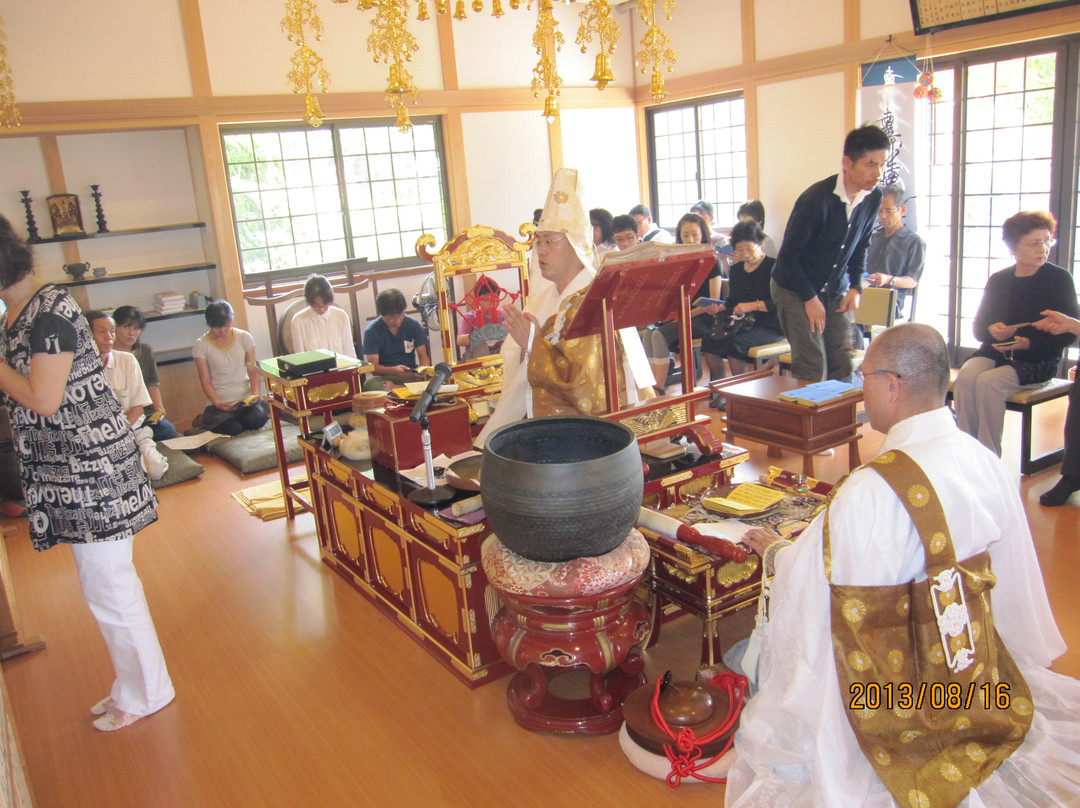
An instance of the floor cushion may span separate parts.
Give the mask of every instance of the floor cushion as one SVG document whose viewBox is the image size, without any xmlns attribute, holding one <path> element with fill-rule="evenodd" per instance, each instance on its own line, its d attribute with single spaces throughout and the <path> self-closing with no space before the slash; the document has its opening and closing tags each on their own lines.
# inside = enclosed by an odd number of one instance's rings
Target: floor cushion
<svg viewBox="0 0 1080 808">
<path fill-rule="evenodd" d="M 157 489 L 193 479 L 203 473 L 205 469 L 202 465 L 194 461 L 183 451 L 169 448 L 159 441 L 156 448 L 168 460 L 168 470 L 160 479 L 151 481 L 153 488 Z"/>
<path fill-rule="evenodd" d="M 224 460 L 245 475 L 268 470 L 277 467 L 277 458 L 272 428 L 268 425 L 259 430 L 247 431 L 234 436 L 215 440 L 206 445 L 207 451 Z M 283 423 L 281 429 L 288 464 L 292 465 L 303 461 L 303 450 L 297 441 L 301 431 L 297 426 Z"/>
</svg>

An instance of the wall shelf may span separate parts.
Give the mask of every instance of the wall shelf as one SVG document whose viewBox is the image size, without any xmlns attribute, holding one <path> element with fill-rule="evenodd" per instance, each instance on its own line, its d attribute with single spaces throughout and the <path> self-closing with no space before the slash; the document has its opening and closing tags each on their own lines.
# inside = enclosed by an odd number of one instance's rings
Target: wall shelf
<svg viewBox="0 0 1080 808">
<path fill-rule="evenodd" d="M 191 222 L 168 225 L 110 230 L 109 231 L 80 234 L 48 238 L 27 239 L 28 244 L 37 244 L 62 243 L 72 241 L 78 241 L 90 239 L 142 234 L 200 228 L 206 228 L 206 222 Z"/>
<path fill-rule="evenodd" d="M 133 271 L 100 277 L 91 277 L 80 280 L 64 281 L 59 282 L 60 286 L 74 287 L 128 280 L 135 278 L 159 276 L 205 270 L 216 269 L 216 264 L 210 263 L 192 264 Z"/>
<path fill-rule="evenodd" d="M 205 312 L 206 308 L 196 308 L 186 307 L 183 311 L 161 314 L 154 311 L 146 311 L 142 312 L 146 322 L 150 322 L 166 320 L 198 315 Z"/>
</svg>

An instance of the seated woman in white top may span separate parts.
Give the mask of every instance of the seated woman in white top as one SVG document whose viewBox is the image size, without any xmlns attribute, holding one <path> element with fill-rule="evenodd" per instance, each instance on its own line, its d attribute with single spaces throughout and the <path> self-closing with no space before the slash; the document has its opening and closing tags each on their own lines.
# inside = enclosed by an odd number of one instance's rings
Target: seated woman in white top
<svg viewBox="0 0 1080 808">
<path fill-rule="evenodd" d="M 152 482 L 161 479 L 168 470 L 168 461 L 157 449 L 151 429 L 144 422 L 144 408 L 153 402 L 143 379 L 142 372 L 135 356 L 131 353 L 113 349 L 117 330 L 113 319 L 103 311 L 91 310 L 84 313 L 87 321 L 109 384 L 118 399 L 136 438 L 143 466 Z"/>
<path fill-rule="evenodd" d="M 209 402 L 202 416 L 202 427 L 221 434 L 236 435 L 243 431 L 260 429 L 268 421 L 269 411 L 260 394 L 260 381 L 255 367 L 254 341 L 250 333 L 233 327 L 233 308 L 225 301 L 215 301 L 206 306 L 205 317 L 209 330 L 193 344 L 192 353 L 202 388 Z"/>
<path fill-rule="evenodd" d="M 355 358 L 357 357 L 349 315 L 342 309 L 333 305 L 334 293 L 329 281 L 321 275 L 311 275 L 305 284 L 304 293 L 309 308 L 296 313 L 291 322 L 294 353 L 322 349 Z"/>
</svg>

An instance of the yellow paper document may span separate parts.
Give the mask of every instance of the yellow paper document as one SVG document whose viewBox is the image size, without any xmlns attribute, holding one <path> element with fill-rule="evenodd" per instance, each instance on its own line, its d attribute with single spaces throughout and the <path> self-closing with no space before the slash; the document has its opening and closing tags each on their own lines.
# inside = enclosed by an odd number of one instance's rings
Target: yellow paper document
<svg viewBox="0 0 1080 808">
<path fill-rule="evenodd" d="M 752 483 L 745 483 L 739 485 L 725 497 L 709 497 L 705 503 L 706 507 L 735 514 L 757 512 L 765 510 L 784 500 L 783 492 Z"/>
</svg>

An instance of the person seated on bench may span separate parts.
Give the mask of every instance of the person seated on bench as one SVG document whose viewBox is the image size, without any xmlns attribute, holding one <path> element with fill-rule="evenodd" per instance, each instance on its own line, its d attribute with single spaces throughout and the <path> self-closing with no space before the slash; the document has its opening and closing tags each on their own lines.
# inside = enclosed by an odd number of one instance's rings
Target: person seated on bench
<svg viewBox="0 0 1080 808">
<path fill-rule="evenodd" d="M 112 315 L 117 329 L 113 349 L 130 353 L 135 356 L 141 371 L 143 380 L 152 403 L 144 408 L 145 423 L 151 429 L 155 441 L 168 440 L 177 437 L 178 433 L 174 425 L 165 418 L 165 410 L 162 400 L 157 366 L 152 347 L 139 341 L 145 326 L 145 319 L 141 311 L 132 306 L 125 305 L 117 308 Z"/>
<path fill-rule="evenodd" d="M 1022 211 L 1006 220 L 1002 228 L 1003 239 L 1016 260 L 1015 265 L 990 275 L 975 318 L 974 333 L 982 344 L 961 368 L 954 383 L 954 405 L 958 426 L 1000 456 L 1006 399 L 1018 390 L 1038 387 L 1055 376 L 1064 350 L 1073 340 L 1072 334 L 1055 335 L 1035 328 L 1031 324 L 1041 318 L 1041 312 L 1053 307 L 1072 317 L 1078 316 L 1075 287 L 1068 271 L 1047 261 L 1057 223 L 1050 213 L 1040 211 Z"/>
<path fill-rule="evenodd" d="M 209 402 L 201 417 L 203 427 L 217 433 L 232 436 L 244 431 L 260 429 L 269 418 L 269 411 L 261 396 L 260 380 L 254 365 L 255 360 L 254 341 L 250 333 L 233 327 L 233 308 L 224 300 L 211 302 L 205 310 L 205 317 L 209 330 L 193 344 L 192 354 L 203 390 Z"/>
<path fill-rule="evenodd" d="M 376 311 L 379 317 L 367 325 L 364 332 L 362 349 L 365 361 L 374 366 L 373 374 L 363 384 L 365 391 L 391 390 L 405 382 L 418 381 L 425 377 L 417 371 L 418 367 L 430 365 L 427 331 L 418 321 L 405 315 L 406 303 L 404 294 L 397 288 L 387 288 L 376 296 Z"/>
<path fill-rule="evenodd" d="M 90 328 L 106 377 L 120 404 L 134 433 L 144 468 L 150 480 L 159 481 L 169 469 L 168 460 L 157 450 L 151 429 L 144 424 L 144 409 L 151 401 L 136 358 L 130 353 L 114 349 L 116 329 L 113 319 L 103 311 L 91 310 L 84 313 Z"/>
<path fill-rule="evenodd" d="M 1065 450 L 1061 468 L 1061 477 L 1056 485 L 1042 494 L 1039 501 L 1043 506 L 1054 507 L 1064 505 L 1075 491 L 1080 490 L 1080 386 L 1074 381 L 1069 396 L 1069 402 L 1064 431 L 1064 446 Z M 1033 323 L 1035 328 L 1053 334 L 1068 334 L 1080 337 L 1080 320 L 1052 310 L 1042 311 L 1044 318 Z"/>
<path fill-rule="evenodd" d="M 751 348 L 783 340 L 783 334 L 770 293 L 771 273 L 775 260 L 766 256 L 763 250 L 765 234 L 762 228 L 752 220 L 738 222 L 731 230 L 732 258 L 734 262 L 730 269 L 730 294 L 720 310 L 741 318 L 752 317 L 752 323 L 736 331 L 724 330 L 723 325 L 733 322 L 726 317 L 718 316 L 716 327 L 702 339 L 701 347 L 702 355 L 709 369 L 711 381 L 726 377 L 723 358 L 728 357 L 732 374 L 736 375 L 753 370 L 753 360 L 746 354 Z M 716 396 L 709 406 L 723 409 L 723 400 Z"/>
<path fill-rule="evenodd" d="M 662 394 L 671 366 L 670 355 L 680 349 L 680 326 L 677 320 L 661 322 L 656 328 L 647 330 L 643 335 L 642 341 L 655 374 L 657 392 Z M 719 260 L 711 268 L 707 277 L 691 299 L 691 339 L 702 339 L 712 331 L 720 308 L 718 304 L 695 304 L 700 298 L 719 299 L 722 293 L 722 276 Z M 697 214 L 687 213 L 679 220 L 676 235 L 676 244 L 710 244 L 711 232 L 704 219 Z M 685 368 L 683 372 L 693 372 Z"/>
<path fill-rule="evenodd" d="M 298 353 L 320 349 L 355 358 L 356 354 L 351 321 L 348 313 L 337 306 L 333 306 L 334 292 L 330 283 L 323 275 L 313 274 L 307 280 L 304 287 L 304 295 L 309 307 L 298 312 L 291 320 L 294 352 Z"/>
</svg>

